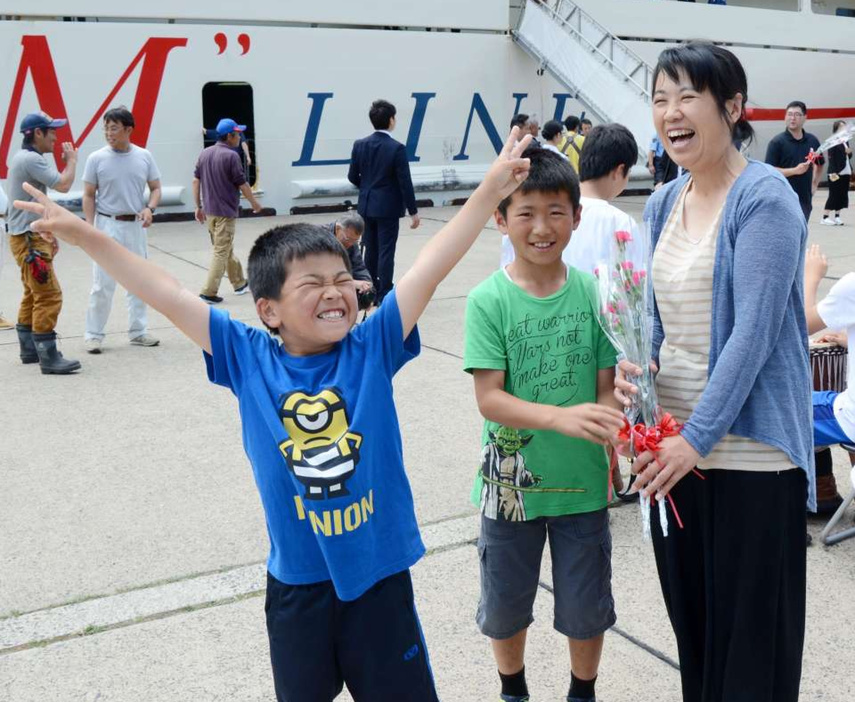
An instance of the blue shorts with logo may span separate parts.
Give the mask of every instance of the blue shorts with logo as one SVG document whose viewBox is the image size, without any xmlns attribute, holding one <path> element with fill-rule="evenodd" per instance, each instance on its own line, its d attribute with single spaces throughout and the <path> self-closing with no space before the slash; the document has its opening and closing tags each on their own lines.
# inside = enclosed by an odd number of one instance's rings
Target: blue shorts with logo
<svg viewBox="0 0 855 702">
<path fill-rule="evenodd" d="M 816 447 L 830 446 L 841 443 L 850 443 L 855 441 L 855 437 L 847 436 L 835 417 L 833 405 L 839 393 L 831 391 L 813 391 L 814 442 Z"/>
<path fill-rule="evenodd" d="M 281 582 L 268 573 L 265 608 L 275 689 L 278 702 L 331 702 L 346 684 L 355 702 L 375 702 L 379 700 L 392 700 L 404 702 L 438 702 L 427 650 L 415 607 L 410 571 L 405 570 L 378 582 L 356 600 L 344 602 L 338 598 L 330 581 L 304 585 L 290 585 Z"/>
</svg>

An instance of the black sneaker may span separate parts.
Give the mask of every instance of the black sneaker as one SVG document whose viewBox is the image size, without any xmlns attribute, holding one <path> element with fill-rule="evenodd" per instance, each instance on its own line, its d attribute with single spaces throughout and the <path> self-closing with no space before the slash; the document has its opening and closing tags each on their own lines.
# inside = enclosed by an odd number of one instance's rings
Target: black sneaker
<svg viewBox="0 0 855 702">
<path fill-rule="evenodd" d="M 203 294 L 200 294 L 199 297 L 204 301 L 209 304 L 218 304 L 223 302 L 223 298 L 219 296 L 215 295 L 211 296 Z"/>
<path fill-rule="evenodd" d="M 245 294 L 249 292 L 249 290 L 248 283 L 246 283 L 241 286 L 237 288 L 235 288 L 234 293 L 236 295 L 240 296 Z"/>
</svg>

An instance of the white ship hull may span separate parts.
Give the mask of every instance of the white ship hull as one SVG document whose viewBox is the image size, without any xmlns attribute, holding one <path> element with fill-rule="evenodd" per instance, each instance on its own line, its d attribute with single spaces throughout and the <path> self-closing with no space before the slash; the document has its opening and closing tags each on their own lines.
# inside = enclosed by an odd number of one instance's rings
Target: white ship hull
<svg viewBox="0 0 855 702">
<path fill-rule="evenodd" d="M 115 7 L 103 2 L 81 2 L 75 12 L 87 21 L 64 22 L 48 14 L 63 11 L 64 3 L 40 4 L 43 17 L 0 21 L 0 140 L 0 184 L 6 176 L 8 160 L 20 147 L 19 120 L 36 108 L 70 120 L 59 136 L 78 145 L 82 159 L 102 145 L 101 118 L 106 108 L 124 103 L 139 120 L 133 141 L 151 150 L 162 172 L 167 206 L 161 211 L 188 212 L 192 209 L 190 190 L 194 162 L 203 145 L 201 129 L 225 115 L 250 123 L 262 203 L 283 213 L 299 208 L 355 201 L 355 194 L 345 179 L 352 141 L 372 131 L 366 113 L 373 98 L 390 99 L 398 108 L 397 139 L 407 143 L 418 197 L 439 204 L 467 194 L 483 173 L 516 110 L 536 115 L 541 121 L 587 110 L 513 41 L 514 11 L 505 0 L 478 0 L 411 3 L 330 1 L 314 7 L 294 2 L 257 2 L 250 8 L 212 10 L 203 3 L 184 3 L 179 12 L 165 2 L 152 2 L 122 18 Z M 782 128 L 783 108 L 790 99 L 804 100 L 810 107 L 808 129 L 823 139 L 830 131 L 830 120 L 855 116 L 855 19 L 779 11 L 643 0 L 581 0 L 578 4 L 651 64 L 666 43 L 697 36 L 730 43 L 745 64 L 760 138 L 753 153 L 761 158 L 767 139 Z M 81 167 L 70 200 L 81 194 Z"/>
</svg>

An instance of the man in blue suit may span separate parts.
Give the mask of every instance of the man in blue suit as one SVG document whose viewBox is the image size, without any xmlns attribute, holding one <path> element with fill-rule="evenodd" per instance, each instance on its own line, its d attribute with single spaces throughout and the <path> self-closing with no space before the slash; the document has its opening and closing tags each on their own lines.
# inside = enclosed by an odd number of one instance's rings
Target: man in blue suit
<svg viewBox="0 0 855 702">
<path fill-rule="evenodd" d="M 390 136 L 396 124 L 396 107 L 385 100 L 376 100 L 370 108 L 369 117 L 375 129 L 374 134 L 354 142 L 348 175 L 349 181 L 359 188 L 357 211 L 365 220 L 363 239 L 365 250 L 365 263 L 374 283 L 378 305 L 393 286 L 394 259 L 399 230 L 399 220 L 407 210 L 411 218 L 410 229 L 416 229 L 420 224 L 405 146 Z"/>
</svg>

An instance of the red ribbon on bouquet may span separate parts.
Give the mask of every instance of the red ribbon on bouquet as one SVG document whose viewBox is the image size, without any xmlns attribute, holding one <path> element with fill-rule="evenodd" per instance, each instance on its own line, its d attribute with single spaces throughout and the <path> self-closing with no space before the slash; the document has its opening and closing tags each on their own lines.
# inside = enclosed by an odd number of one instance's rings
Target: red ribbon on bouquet
<svg viewBox="0 0 855 702">
<path fill-rule="evenodd" d="M 657 424 L 650 427 L 640 423 L 632 426 L 624 416 L 624 425 L 617 435 L 621 443 L 631 443 L 636 455 L 648 451 L 656 457 L 661 447 L 661 441 L 665 438 L 679 435 L 682 425 L 669 413 L 665 413 Z M 671 507 L 680 529 L 684 527 L 670 492 L 666 497 Z"/>
<path fill-rule="evenodd" d="M 804 159 L 813 164 L 822 158 L 822 153 L 811 150 Z"/>
<path fill-rule="evenodd" d="M 676 421 L 672 415 L 666 412 L 656 425 L 649 427 L 641 423 L 631 426 L 624 416 L 624 427 L 619 431 L 618 438 L 624 443 L 631 443 L 636 455 L 648 451 L 655 455 L 659 452 L 662 439 L 679 435 L 682 425 Z"/>
</svg>

